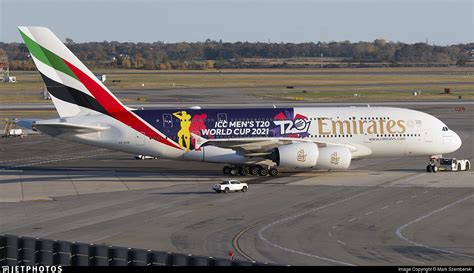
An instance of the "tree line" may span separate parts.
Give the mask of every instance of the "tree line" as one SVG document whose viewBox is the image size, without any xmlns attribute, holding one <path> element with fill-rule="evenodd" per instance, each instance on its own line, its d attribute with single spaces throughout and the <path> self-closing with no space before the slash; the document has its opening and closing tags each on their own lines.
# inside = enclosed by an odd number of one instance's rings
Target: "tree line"
<svg viewBox="0 0 474 273">
<path fill-rule="evenodd" d="M 227 42 L 208 40 L 201 42 L 194 42 L 166 43 L 162 42 L 144 43 L 121 42 L 113 41 L 77 43 L 68 38 L 65 43 L 77 56 L 81 60 L 92 68 L 113 68 L 159 70 L 180 69 L 204 69 L 268 67 L 281 67 L 290 66 L 286 62 L 271 65 L 259 62 L 246 62 L 245 59 L 281 59 L 304 58 L 338 58 L 338 63 L 354 64 L 383 63 L 391 66 L 436 65 L 469 65 L 472 58 L 474 43 L 443 46 L 438 46 L 421 43 L 408 44 L 399 42 L 388 42 L 382 39 L 378 39 L 372 42 L 353 42 L 345 41 L 341 42 L 275 43 L 249 42 Z M 11 70 L 35 70 L 34 66 L 25 45 L 21 43 L 0 43 L 0 55 L 7 54 Z"/>
</svg>

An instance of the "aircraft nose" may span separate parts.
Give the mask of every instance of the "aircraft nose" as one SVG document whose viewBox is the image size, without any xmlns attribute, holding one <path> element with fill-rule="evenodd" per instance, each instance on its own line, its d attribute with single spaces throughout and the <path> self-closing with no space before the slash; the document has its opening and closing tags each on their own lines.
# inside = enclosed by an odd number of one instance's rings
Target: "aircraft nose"
<svg viewBox="0 0 474 273">
<path fill-rule="evenodd" d="M 457 133 L 454 133 L 454 138 L 453 145 L 454 151 L 459 149 L 460 148 L 462 144 L 462 140 L 461 139 Z"/>
<path fill-rule="evenodd" d="M 450 131 L 449 134 L 443 135 L 443 144 L 444 142 L 443 149 L 443 153 L 450 153 L 454 152 L 460 148 L 462 144 L 462 141 L 458 134 L 453 131 Z"/>
</svg>

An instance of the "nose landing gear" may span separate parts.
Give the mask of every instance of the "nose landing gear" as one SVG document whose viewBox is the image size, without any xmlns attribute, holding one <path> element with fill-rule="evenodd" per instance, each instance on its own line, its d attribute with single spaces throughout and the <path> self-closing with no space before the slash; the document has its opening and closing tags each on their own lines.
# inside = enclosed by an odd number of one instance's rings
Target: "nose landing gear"
<svg viewBox="0 0 474 273">
<path fill-rule="evenodd" d="M 435 173 L 438 172 L 439 168 L 437 164 L 436 163 L 439 158 L 441 158 L 440 154 L 439 156 L 430 156 L 430 160 L 428 166 L 427 164 L 426 170 L 427 172 L 431 172 Z"/>
<path fill-rule="evenodd" d="M 427 164 L 426 170 L 427 172 L 431 172 L 435 173 L 438 172 L 439 169 L 437 165 L 433 165 L 429 164 L 428 166 Z"/>
</svg>

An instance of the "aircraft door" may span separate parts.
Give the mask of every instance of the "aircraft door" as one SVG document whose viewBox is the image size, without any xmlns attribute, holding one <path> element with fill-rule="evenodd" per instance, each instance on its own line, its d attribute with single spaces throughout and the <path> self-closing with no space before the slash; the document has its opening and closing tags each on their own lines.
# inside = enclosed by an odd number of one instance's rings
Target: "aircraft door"
<svg viewBox="0 0 474 273">
<path fill-rule="evenodd" d="M 424 140 L 426 142 L 432 142 L 433 138 L 432 137 L 431 128 L 426 128 L 423 130 Z"/>
<path fill-rule="evenodd" d="M 167 129 L 171 129 L 173 126 L 173 118 L 171 114 L 163 114 L 163 128 Z"/>
<path fill-rule="evenodd" d="M 194 150 L 196 146 L 196 138 L 193 137 L 193 135 L 199 136 L 200 138 L 201 134 L 200 131 L 194 130 L 192 131 L 191 132 L 191 144 L 193 145 L 191 145 Z M 199 148 L 198 150 L 200 150 Z"/>
</svg>

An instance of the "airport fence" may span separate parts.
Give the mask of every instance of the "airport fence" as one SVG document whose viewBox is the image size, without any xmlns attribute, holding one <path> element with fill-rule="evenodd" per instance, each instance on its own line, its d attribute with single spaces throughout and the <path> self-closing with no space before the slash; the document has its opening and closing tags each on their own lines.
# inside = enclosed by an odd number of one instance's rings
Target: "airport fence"
<svg viewBox="0 0 474 273">
<path fill-rule="evenodd" d="M 46 265 L 81 266 L 265 266 L 270 264 L 263 263 L 202 256 L 187 254 L 182 254 L 162 251 L 131 248 L 55 240 L 0 234 L 0 266 L 29 265 Z"/>
</svg>

